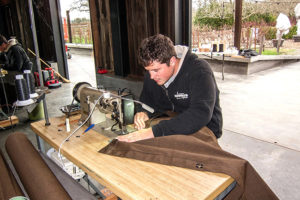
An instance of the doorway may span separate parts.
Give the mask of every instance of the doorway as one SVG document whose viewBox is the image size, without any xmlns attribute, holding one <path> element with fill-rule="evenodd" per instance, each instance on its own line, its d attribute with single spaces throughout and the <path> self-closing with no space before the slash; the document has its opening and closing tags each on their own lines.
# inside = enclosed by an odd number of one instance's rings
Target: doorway
<svg viewBox="0 0 300 200">
<path fill-rule="evenodd" d="M 88 0 L 63 0 L 65 1 L 60 1 L 62 22 L 66 47 L 67 58 L 69 71 L 69 78 L 72 83 L 85 82 L 89 82 L 92 86 L 96 86 L 96 73 L 94 61 L 93 45 L 90 16 Z"/>
</svg>

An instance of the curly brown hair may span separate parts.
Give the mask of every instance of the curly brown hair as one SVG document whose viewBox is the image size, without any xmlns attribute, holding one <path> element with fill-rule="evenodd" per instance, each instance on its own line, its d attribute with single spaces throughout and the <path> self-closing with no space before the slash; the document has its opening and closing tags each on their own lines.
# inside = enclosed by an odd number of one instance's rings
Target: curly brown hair
<svg viewBox="0 0 300 200">
<path fill-rule="evenodd" d="M 153 61 L 156 61 L 162 63 L 166 63 L 169 67 L 170 63 L 170 59 L 174 56 L 177 57 L 173 42 L 172 42 L 170 38 L 161 34 L 158 34 L 147 38 L 142 41 L 138 51 L 138 55 L 139 63 L 143 66 L 145 67 L 150 65 Z"/>
</svg>

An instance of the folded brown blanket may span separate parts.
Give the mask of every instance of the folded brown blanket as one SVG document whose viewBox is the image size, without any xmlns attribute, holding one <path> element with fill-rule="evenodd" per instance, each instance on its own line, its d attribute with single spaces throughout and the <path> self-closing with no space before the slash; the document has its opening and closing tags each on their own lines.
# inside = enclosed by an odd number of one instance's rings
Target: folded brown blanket
<svg viewBox="0 0 300 200">
<path fill-rule="evenodd" d="M 3 156 L 1 149 L 0 152 L 0 199 L 9 199 L 18 196 L 24 196 L 24 195 L 15 178 L 8 165 L 8 164 L 4 158 L 4 154 Z"/>
<path fill-rule="evenodd" d="M 174 135 L 143 140 L 132 143 L 121 142 L 117 140 L 112 141 L 109 145 L 99 151 L 100 153 L 152 162 L 192 169 L 197 170 L 214 172 L 219 173 L 223 173 L 229 175 L 235 179 L 237 183 L 236 187 L 227 195 L 225 199 L 230 200 L 244 199 L 251 200 L 268 200 L 279 199 L 272 191 L 248 161 L 238 157 L 221 149 L 213 133 L 206 127 L 204 128 L 192 135 Z"/>
<path fill-rule="evenodd" d="M 27 193 L 30 199 L 31 200 L 58 200 L 60 199 L 67 200 L 71 199 L 67 192 L 64 189 L 55 176 L 44 161 L 35 148 L 29 140 L 24 133 L 18 132 L 9 135 L 7 139 L 5 144 L 6 150 Z"/>
</svg>

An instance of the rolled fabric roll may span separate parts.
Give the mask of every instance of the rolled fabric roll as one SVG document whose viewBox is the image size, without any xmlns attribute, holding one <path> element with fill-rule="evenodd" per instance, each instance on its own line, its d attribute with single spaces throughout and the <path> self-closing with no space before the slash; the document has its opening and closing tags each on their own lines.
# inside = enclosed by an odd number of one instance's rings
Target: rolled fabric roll
<svg viewBox="0 0 300 200">
<path fill-rule="evenodd" d="M 8 154 L 11 159 L 13 164 L 28 195 L 31 200 L 50 200 L 65 199 L 63 200 L 71 199 L 70 197 L 59 182 L 46 164 L 41 157 L 38 152 L 27 138 L 24 133 L 17 132 L 10 135 L 7 139 L 5 144 L 6 150 Z"/>
<path fill-rule="evenodd" d="M 10 169 L 0 149 L 0 177 L 1 175 L 0 182 L 0 199 L 9 199 L 16 196 L 24 196 L 24 195 L 15 178 L 10 170 Z"/>
</svg>

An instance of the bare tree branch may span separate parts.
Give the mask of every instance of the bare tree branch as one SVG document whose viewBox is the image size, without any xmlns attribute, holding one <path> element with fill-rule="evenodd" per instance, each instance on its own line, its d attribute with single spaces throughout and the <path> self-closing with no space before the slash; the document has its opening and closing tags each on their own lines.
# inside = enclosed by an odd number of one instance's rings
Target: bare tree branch
<svg viewBox="0 0 300 200">
<path fill-rule="evenodd" d="M 76 10 L 82 12 L 89 12 L 89 7 L 88 0 L 75 0 L 72 5 L 70 9 L 72 12 L 72 10 Z"/>
</svg>

